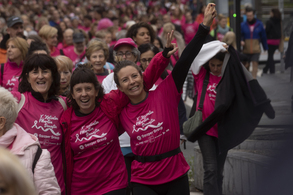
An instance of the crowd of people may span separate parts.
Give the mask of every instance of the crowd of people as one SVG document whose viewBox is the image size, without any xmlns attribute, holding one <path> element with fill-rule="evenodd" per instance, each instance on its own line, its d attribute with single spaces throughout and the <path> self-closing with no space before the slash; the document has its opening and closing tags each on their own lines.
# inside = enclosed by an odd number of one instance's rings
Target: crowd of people
<svg viewBox="0 0 293 195">
<path fill-rule="evenodd" d="M 194 83 L 194 91 L 198 93 L 194 108 L 198 110 L 204 82 L 208 82 L 207 89 L 203 104 L 203 120 L 214 111 L 216 95 L 215 89 L 222 77 L 222 66 L 228 45 L 236 48 L 236 35 L 227 24 L 227 16 L 216 13 L 215 4 L 204 5 L 201 1 L 131 1 L 115 0 L 95 1 L 89 0 L 47 1 L 43 0 L 35 1 L 28 0 L 14 1 L 4 0 L 0 5 L 0 61 L 1 65 L 0 84 L 0 145 L 16 155 L 28 172 L 28 189 L 33 188 L 37 194 L 105 194 L 109 195 L 140 194 L 154 195 L 165 194 L 189 194 L 188 172 L 189 167 L 180 149 L 180 140 L 183 136 L 182 125 L 187 120 L 184 102 L 186 79 L 191 67 Z M 246 8 L 247 21 L 242 22 L 242 41 L 243 51 L 241 61 L 249 68 L 248 64 L 252 61 L 253 67 L 252 76 L 256 79 L 257 63 L 260 53 L 259 40 L 262 40 L 263 49 L 268 51 L 271 59 L 281 40 L 281 33 L 274 30 L 280 27 L 280 15 L 277 9 L 272 10 L 272 16 L 265 31 L 262 23 L 254 17 L 253 8 Z M 223 168 L 227 152 L 219 154 L 217 124 L 198 140 L 203 155 L 205 172 L 204 183 L 204 194 L 209 195 L 222 194 Z M 218 45 L 209 49 L 216 51 L 211 57 L 203 57 L 201 49 L 206 42 L 214 42 Z M 8 191 L 14 180 L 7 179 L 7 173 L 0 168 L 0 183 L 4 180 Z M 263 72 L 275 73 L 273 60 L 270 59 Z M 206 60 L 193 67 L 198 55 Z"/>
</svg>

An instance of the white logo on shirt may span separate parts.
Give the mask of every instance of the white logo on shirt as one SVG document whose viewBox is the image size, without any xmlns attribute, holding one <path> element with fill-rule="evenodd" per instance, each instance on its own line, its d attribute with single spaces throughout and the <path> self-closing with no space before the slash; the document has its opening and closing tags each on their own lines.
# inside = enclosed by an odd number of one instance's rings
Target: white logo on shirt
<svg viewBox="0 0 293 195">
<path fill-rule="evenodd" d="M 84 135 L 85 133 L 85 137 L 81 137 L 83 138 L 79 139 L 79 134 L 76 134 L 76 141 L 74 142 L 80 141 L 80 142 L 84 140 L 85 140 L 89 141 L 93 137 L 98 138 L 102 138 L 106 136 L 107 134 L 108 133 L 103 133 L 100 135 L 96 135 L 97 132 L 99 132 L 99 129 L 95 129 L 93 126 L 97 125 L 100 122 L 98 121 L 94 121 L 92 122 L 88 125 L 86 125 L 82 126 L 80 133 L 80 135 Z"/>
<path fill-rule="evenodd" d="M 58 118 L 56 116 L 46 115 L 42 114 L 40 117 L 39 121 L 35 120 L 34 123 L 34 124 L 31 128 L 41 129 L 45 132 L 49 131 L 56 136 L 60 136 L 60 134 L 58 131 L 57 133 L 53 130 L 55 129 L 56 131 L 57 127 L 54 123 L 53 125 L 53 121 L 58 121 Z M 45 124 L 42 126 L 37 126 L 38 123 Z"/>
<path fill-rule="evenodd" d="M 150 119 L 147 117 L 154 113 L 154 111 L 149 111 L 147 114 L 137 117 L 137 120 L 136 125 L 133 125 L 133 129 L 132 133 L 142 131 L 146 131 L 149 127 L 152 128 L 158 128 L 162 126 L 163 122 L 159 122 L 157 125 L 153 125 L 153 124 L 155 121 L 155 119 Z M 137 125 L 142 126 L 141 128 L 137 128 L 136 130 L 136 127 Z"/>
</svg>

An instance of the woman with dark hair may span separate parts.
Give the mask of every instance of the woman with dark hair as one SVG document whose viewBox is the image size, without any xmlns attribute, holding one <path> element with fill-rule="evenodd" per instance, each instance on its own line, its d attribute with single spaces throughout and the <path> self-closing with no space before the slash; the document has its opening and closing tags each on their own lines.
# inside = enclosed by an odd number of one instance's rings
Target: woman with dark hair
<svg viewBox="0 0 293 195">
<path fill-rule="evenodd" d="M 61 127 L 59 120 L 66 106 L 64 100 L 58 97 L 60 85 L 60 75 L 59 75 L 56 63 L 53 58 L 45 54 L 34 54 L 27 57 L 24 63 L 23 70 L 20 76 L 20 81 L 18 91 L 13 93 L 16 98 L 20 101 L 20 110 L 17 118 L 15 122 L 18 124 L 29 133 L 35 135 L 39 140 L 41 147 L 49 151 L 51 155 L 51 159 L 57 180 L 63 194 L 65 194 L 65 189 L 63 175 L 61 146 L 63 137 Z"/>
<path fill-rule="evenodd" d="M 94 72 L 86 67 L 80 66 L 73 72 L 70 83 L 70 93 L 67 100 L 70 108 L 63 113 L 61 120 L 65 137 L 64 148 L 66 183 L 67 194 L 71 195 L 76 194 L 90 194 L 125 195 L 128 184 L 126 167 L 122 153 L 119 144 L 118 136 L 125 131 L 119 128 L 119 115 L 122 110 L 129 102 L 129 98 L 123 93 L 118 90 L 113 90 L 104 95 L 104 91 Z M 157 63 L 153 63 L 144 73 L 146 90 L 150 89 L 154 83 L 159 77 L 168 63 L 168 58 L 164 58 Z M 138 89 L 134 86 L 130 91 L 135 91 Z"/>
<path fill-rule="evenodd" d="M 163 50 L 164 47 L 163 46 L 162 40 L 158 37 L 156 37 L 153 43 L 155 47 L 156 46 L 158 48 L 160 49 L 158 50 Z"/>
<path fill-rule="evenodd" d="M 191 64 L 193 60 L 197 55 L 201 48 L 207 35 L 208 35 L 213 19 L 216 15 L 215 4 L 209 4 L 205 12 L 205 16 L 204 20 L 195 36 L 185 49 L 170 75 L 162 81 L 155 91 L 145 92 L 143 84 L 143 79 L 140 71 L 134 63 L 129 61 L 122 61 L 115 66 L 114 73 L 114 79 L 119 90 L 125 93 L 129 97 L 130 102 L 123 110 L 120 115 L 121 124 L 131 138 L 131 148 L 136 157 L 131 166 L 131 180 L 133 188 L 133 194 L 146 195 L 172 195 L 174 194 L 189 195 L 189 184 L 187 174 L 189 167 L 179 147 L 180 137 L 178 114 L 178 106 L 182 88 Z"/>
<path fill-rule="evenodd" d="M 196 110 L 202 110 L 202 119 L 203 121 L 213 112 L 215 107 L 216 93 L 216 88 L 222 77 L 222 68 L 225 55 L 226 48 L 221 41 L 213 41 L 204 45 L 198 55 L 195 59 L 191 67 L 192 72 L 194 77 L 194 87 L 197 94 L 197 98 L 194 102 L 193 108 L 196 108 Z M 215 125 L 203 135 L 198 139 L 198 141 L 203 158 L 204 178 L 203 185 L 204 195 L 222 195 L 223 170 L 225 161 L 227 155 L 227 151 L 219 154 L 218 141 L 218 129 L 217 125 Z M 201 108 L 200 103 L 201 95 L 203 90 L 206 90 L 204 97 L 203 105 Z M 207 83 L 206 89 L 203 89 L 203 83 Z M 193 115 L 195 110 L 193 112 L 191 115 Z"/>
<path fill-rule="evenodd" d="M 271 75 L 275 73 L 275 68 L 274 55 L 275 51 L 279 48 L 279 46 L 281 39 L 282 34 L 281 31 L 281 14 L 279 10 L 277 9 L 272 9 L 270 13 L 271 18 L 267 21 L 266 26 L 266 31 L 268 47 L 268 59 L 265 68 L 263 69 L 263 73 L 267 73 L 269 70 Z"/>
<path fill-rule="evenodd" d="M 152 27 L 152 26 L 147 23 L 143 22 L 139 22 L 131 26 L 128 30 L 126 34 L 126 37 L 132 38 L 139 47 L 142 44 L 149 43 L 153 43 L 155 39 L 156 35 L 155 36 L 155 32 Z"/>
</svg>

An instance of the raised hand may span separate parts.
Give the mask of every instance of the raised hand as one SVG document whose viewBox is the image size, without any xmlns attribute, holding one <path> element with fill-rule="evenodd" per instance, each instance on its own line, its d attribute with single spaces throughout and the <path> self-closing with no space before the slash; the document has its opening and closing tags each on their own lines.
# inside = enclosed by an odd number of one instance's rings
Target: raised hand
<svg viewBox="0 0 293 195">
<path fill-rule="evenodd" d="M 215 4 L 213 3 L 209 3 L 206 8 L 205 11 L 204 16 L 203 25 L 211 27 L 210 26 L 212 25 L 213 21 L 213 19 L 217 16 L 217 12 L 215 8 Z"/>
<path fill-rule="evenodd" d="M 169 51 L 167 55 L 168 58 L 175 53 L 178 49 L 179 48 L 175 46 L 177 45 L 173 43 L 171 43 L 173 37 L 174 31 L 173 29 L 169 34 L 168 32 L 167 39 L 166 48 L 173 48 L 173 50 Z"/>
</svg>

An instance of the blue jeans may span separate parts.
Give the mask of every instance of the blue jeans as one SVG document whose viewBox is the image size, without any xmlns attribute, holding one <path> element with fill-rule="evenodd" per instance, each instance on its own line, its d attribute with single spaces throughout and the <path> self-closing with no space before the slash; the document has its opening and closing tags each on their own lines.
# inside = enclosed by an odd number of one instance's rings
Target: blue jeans
<svg viewBox="0 0 293 195">
<path fill-rule="evenodd" d="M 222 191 L 223 173 L 224 165 L 227 154 L 227 152 L 219 154 L 218 141 L 219 140 L 215 137 L 211 136 L 205 134 L 205 135 L 201 136 L 198 141 L 201 151 L 203 159 L 204 177 L 204 184 L 203 188 L 204 192 L 204 195 L 222 195 Z"/>
</svg>

